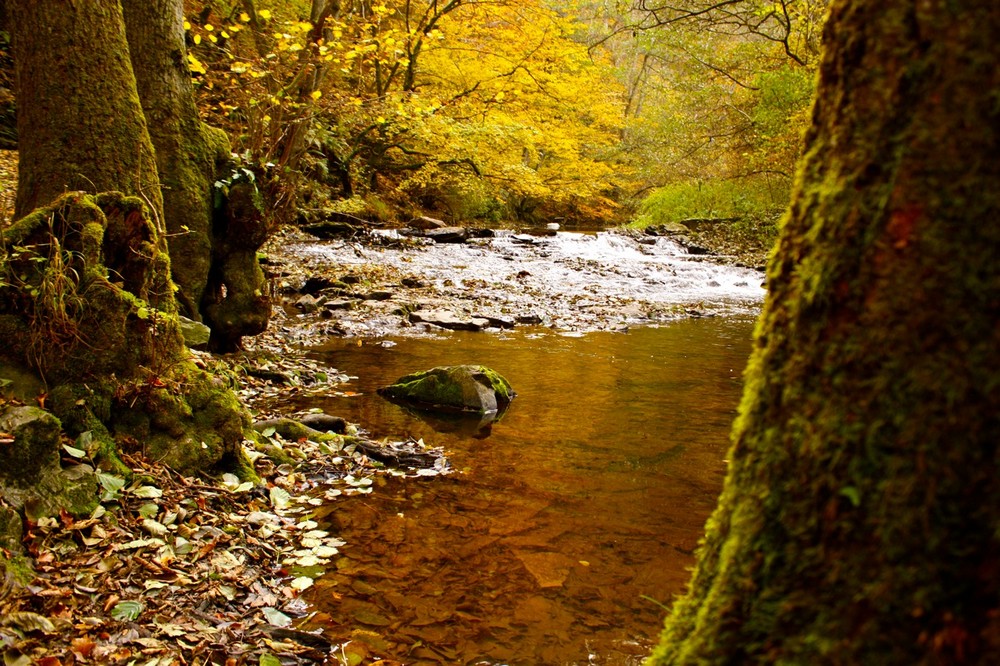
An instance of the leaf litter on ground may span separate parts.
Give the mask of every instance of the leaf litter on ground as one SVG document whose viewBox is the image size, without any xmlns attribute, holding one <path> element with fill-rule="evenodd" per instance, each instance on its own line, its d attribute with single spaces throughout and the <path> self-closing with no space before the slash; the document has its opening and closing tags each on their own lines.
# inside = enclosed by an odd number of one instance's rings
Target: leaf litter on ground
<svg viewBox="0 0 1000 666">
<path fill-rule="evenodd" d="M 116 475 L 100 473 L 102 502 L 89 518 L 74 518 L 67 514 L 26 524 L 24 543 L 36 576 L 26 586 L 0 585 L 0 651 L 6 664 L 132 664 L 150 666 L 173 664 L 376 664 L 393 665 L 356 641 L 340 644 L 309 628 L 312 608 L 301 596 L 333 563 L 345 543 L 312 520 L 317 508 L 340 497 L 371 492 L 374 473 L 412 476 L 450 472 L 441 450 L 423 451 L 435 461 L 429 468 L 391 469 L 368 458 L 362 450 L 306 440 L 289 442 L 272 433 L 268 439 L 284 452 L 295 451 L 296 464 L 279 463 L 248 447 L 247 451 L 264 483 L 256 486 L 227 473 L 215 481 L 183 477 L 154 462 L 138 457 L 124 457 L 134 474 L 131 484 Z M 379 445 L 412 452 L 422 443 L 400 442 Z M 73 451 L 66 451 L 65 465 L 83 464 Z"/>
</svg>

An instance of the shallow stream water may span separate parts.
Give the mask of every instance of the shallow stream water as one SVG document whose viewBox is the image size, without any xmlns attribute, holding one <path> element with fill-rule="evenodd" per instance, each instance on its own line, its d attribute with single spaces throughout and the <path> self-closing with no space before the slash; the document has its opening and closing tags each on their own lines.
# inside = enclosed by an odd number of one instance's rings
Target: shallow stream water
<svg viewBox="0 0 1000 666">
<path fill-rule="evenodd" d="M 312 352 L 327 364 L 358 378 L 345 386 L 357 396 L 312 398 L 305 404 L 362 424 L 375 436 L 398 439 L 408 436 L 446 448 L 457 472 L 448 476 L 424 479 L 379 478 L 371 495 L 344 497 L 324 510 L 329 529 L 347 542 L 336 570 L 318 581 L 310 598 L 322 611 L 318 619 L 332 635 L 348 639 L 353 631 L 366 628 L 385 638 L 382 654 L 406 664 L 638 664 L 655 641 L 667 601 L 687 582 L 693 552 L 722 484 L 730 428 L 741 389 L 741 373 L 750 349 L 751 318 L 696 318 L 623 333 L 598 332 L 572 337 L 538 329 L 505 333 L 447 333 L 439 336 L 390 340 L 335 340 Z M 476 422 L 430 421 L 378 397 L 374 390 L 405 374 L 440 364 L 485 363 L 507 377 L 519 394 L 507 414 L 490 428 L 479 430 Z"/>
</svg>

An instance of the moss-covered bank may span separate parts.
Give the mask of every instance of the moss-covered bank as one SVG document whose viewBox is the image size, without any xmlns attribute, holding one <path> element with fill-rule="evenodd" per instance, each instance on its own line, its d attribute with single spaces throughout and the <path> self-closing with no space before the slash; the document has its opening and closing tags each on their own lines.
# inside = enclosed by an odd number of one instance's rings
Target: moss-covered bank
<svg viewBox="0 0 1000 666">
<path fill-rule="evenodd" d="M 158 241 L 158 233 L 142 201 L 115 193 L 94 196 L 71 193 L 17 221 L 5 234 L 0 265 L 0 334 L 9 342 L 0 353 L 3 367 L 19 370 L 10 375 L 34 374 L 47 385 L 47 405 L 62 421 L 62 427 L 72 438 L 88 432 L 97 443 L 98 458 L 103 466 L 122 471 L 116 452 L 136 448 L 182 472 L 195 472 L 222 466 L 238 467 L 249 419 L 224 375 L 198 368 L 183 344 L 174 305 L 169 258 Z"/>
</svg>

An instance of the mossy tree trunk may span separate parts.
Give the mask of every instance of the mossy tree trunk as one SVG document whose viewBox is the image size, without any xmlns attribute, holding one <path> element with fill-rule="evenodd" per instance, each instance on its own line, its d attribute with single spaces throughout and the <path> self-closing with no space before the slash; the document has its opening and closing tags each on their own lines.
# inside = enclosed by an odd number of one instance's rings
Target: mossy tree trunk
<svg viewBox="0 0 1000 666">
<path fill-rule="evenodd" d="M 687 594 L 674 604 L 652 664 L 917 664 L 996 663 L 1000 654 L 1000 249 L 1000 6 L 993 0 L 915 3 L 901 0 L 839 0 L 831 8 L 819 89 L 794 197 L 769 274 L 770 291 L 758 329 L 730 458 L 730 471 Z"/>
<path fill-rule="evenodd" d="M 154 154 L 136 88 L 119 0 L 81 0 L 71 3 L 41 0 L 9 3 L 17 82 L 19 149 L 19 178 L 14 218 L 19 218 L 68 191 L 79 190 L 93 193 L 118 190 L 144 198 L 162 233 L 162 201 Z"/>
<path fill-rule="evenodd" d="M 123 471 L 117 458 L 118 446 L 141 446 L 148 455 L 190 473 L 218 465 L 239 465 L 248 416 L 224 381 L 195 367 L 184 347 L 177 318 L 156 165 L 131 65 L 119 0 L 34 0 L 10 4 L 15 50 L 21 152 L 16 221 L 0 239 L 0 337 L 9 343 L 0 350 L 0 359 L 15 366 L 27 364 L 48 382 L 48 403 L 70 436 L 89 431 L 99 446 L 97 456 L 103 464 Z M 66 189 L 98 190 L 97 196 Z"/>
<path fill-rule="evenodd" d="M 255 253 L 267 238 L 268 224 L 252 171 L 231 164 L 229 143 L 223 132 L 200 122 L 187 60 L 182 0 L 123 0 L 124 18 L 138 90 L 156 154 L 163 195 L 173 277 L 179 288 L 177 296 L 184 315 L 199 321 L 203 319 L 212 329 L 212 347 L 225 352 L 237 347 L 242 336 L 260 334 L 269 322 L 270 305 L 264 276 Z"/>
<path fill-rule="evenodd" d="M 133 70 L 142 107 L 156 155 L 158 171 L 162 186 L 169 248 L 173 258 L 172 275 L 178 287 L 178 300 L 185 315 L 200 322 L 199 306 L 207 284 L 211 260 L 212 185 L 216 178 L 217 166 L 229 159 L 229 145 L 224 133 L 203 125 L 200 121 L 187 61 L 183 23 L 183 3 L 179 0 L 121 0 Z"/>
</svg>

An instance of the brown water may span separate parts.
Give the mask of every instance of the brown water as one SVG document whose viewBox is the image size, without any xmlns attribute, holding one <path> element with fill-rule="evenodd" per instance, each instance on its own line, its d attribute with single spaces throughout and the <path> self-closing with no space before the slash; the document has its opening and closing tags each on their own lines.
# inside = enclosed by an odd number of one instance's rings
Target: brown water
<svg viewBox="0 0 1000 666">
<path fill-rule="evenodd" d="M 323 611 L 318 618 L 332 635 L 348 639 L 354 630 L 368 629 L 386 638 L 379 653 L 406 664 L 638 664 L 655 641 L 664 613 L 662 606 L 687 582 L 692 555 L 723 482 L 728 433 L 738 400 L 752 326 L 750 321 L 718 318 L 680 321 L 664 327 L 572 337 L 550 334 L 453 334 L 437 339 L 401 339 L 393 343 L 336 341 L 317 353 L 330 365 L 359 378 L 352 388 L 363 395 L 345 398 L 316 398 L 309 404 L 360 423 L 377 436 L 400 438 L 407 435 L 447 448 L 458 473 L 429 479 L 379 478 L 371 495 L 342 498 L 326 510 L 329 529 L 347 542 L 336 570 L 318 581 L 311 598 Z M 374 389 L 410 372 L 441 364 L 485 363 L 506 376 L 519 394 L 508 412 L 488 433 L 476 432 L 475 424 L 430 423 L 375 395 Z"/>
</svg>

